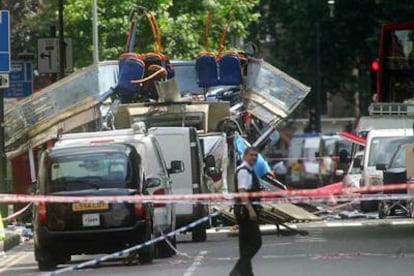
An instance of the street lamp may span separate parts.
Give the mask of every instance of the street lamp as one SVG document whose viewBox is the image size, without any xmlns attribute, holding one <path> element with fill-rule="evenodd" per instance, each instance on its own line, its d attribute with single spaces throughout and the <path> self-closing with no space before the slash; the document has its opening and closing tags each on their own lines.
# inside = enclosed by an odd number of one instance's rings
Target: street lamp
<svg viewBox="0 0 414 276">
<path fill-rule="evenodd" d="M 92 0 L 92 27 L 93 47 L 93 63 L 95 64 L 99 62 L 99 50 L 98 31 L 98 15 L 97 0 Z"/>
<path fill-rule="evenodd" d="M 328 0 L 328 4 L 330 12 L 330 17 L 333 18 L 334 18 L 335 15 L 334 14 L 335 0 Z"/>
<path fill-rule="evenodd" d="M 319 16 L 315 24 L 316 40 L 315 50 L 316 54 L 316 96 L 315 94 L 316 100 L 316 131 L 319 132 L 321 131 L 321 121 L 322 103 L 322 99 L 321 94 L 322 96 L 321 87 L 321 62 L 320 39 L 320 21 Z M 329 0 L 327 1 L 329 8 L 329 15 L 332 19 L 334 16 L 334 12 L 335 0 Z"/>
<path fill-rule="evenodd" d="M 59 71 L 60 75 L 59 78 L 63 78 L 64 77 L 65 69 L 65 52 L 64 31 L 64 18 L 63 20 L 64 12 L 64 0 L 59 0 L 58 15 L 58 19 L 59 39 L 58 37 L 59 43 Z"/>
</svg>

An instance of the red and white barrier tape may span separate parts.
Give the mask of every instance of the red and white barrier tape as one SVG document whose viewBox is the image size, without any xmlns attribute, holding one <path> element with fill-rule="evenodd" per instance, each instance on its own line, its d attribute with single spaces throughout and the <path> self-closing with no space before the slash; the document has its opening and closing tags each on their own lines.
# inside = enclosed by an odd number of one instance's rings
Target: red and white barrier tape
<svg viewBox="0 0 414 276">
<path fill-rule="evenodd" d="M 279 158 L 273 157 L 266 157 L 265 159 L 268 161 L 295 161 L 299 160 L 310 161 L 318 160 L 326 158 L 329 158 L 333 160 L 339 160 L 339 156 L 322 156 L 318 157 L 283 157 Z"/>
<path fill-rule="evenodd" d="M 142 203 L 146 202 L 161 203 L 203 203 L 214 202 L 221 203 L 232 202 L 236 199 L 243 197 L 260 198 L 264 201 L 269 202 L 319 202 L 333 199 L 338 201 L 359 200 L 364 200 L 397 199 L 397 197 L 402 199 L 414 198 L 414 193 L 394 194 L 387 194 L 387 192 L 414 189 L 414 184 L 395 184 L 393 185 L 379 186 L 356 188 L 344 189 L 342 194 L 332 192 L 326 189 L 277 191 L 246 193 L 232 193 L 228 194 L 216 193 L 201 194 L 179 195 L 142 195 L 120 196 L 83 196 L 85 197 L 73 196 L 41 195 L 5 194 L 0 194 L 0 203 L 30 202 L 37 203 L 43 202 L 54 203 L 71 203 L 94 202 L 119 203 L 125 202 L 134 203 Z"/>
</svg>

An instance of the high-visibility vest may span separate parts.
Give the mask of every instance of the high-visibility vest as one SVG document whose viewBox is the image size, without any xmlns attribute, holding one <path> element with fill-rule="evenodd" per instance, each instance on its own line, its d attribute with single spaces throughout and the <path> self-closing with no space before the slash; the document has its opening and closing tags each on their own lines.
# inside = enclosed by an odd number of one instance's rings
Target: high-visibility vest
<svg viewBox="0 0 414 276">
<path fill-rule="evenodd" d="M 0 212 L 0 241 L 4 241 L 6 237 L 5 236 L 5 231 L 3 223 L 3 220 Z"/>
</svg>

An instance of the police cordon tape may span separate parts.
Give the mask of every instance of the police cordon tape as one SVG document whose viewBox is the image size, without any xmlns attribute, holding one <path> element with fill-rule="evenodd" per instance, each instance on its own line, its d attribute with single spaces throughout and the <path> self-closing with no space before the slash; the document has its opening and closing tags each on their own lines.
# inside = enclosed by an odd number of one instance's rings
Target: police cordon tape
<svg viewBox="0 0 414 276">
<path fill-rule="evenodd" d="M 4 218 L 3 217 L 3 221 L 6 221 L 11 219 L 17 217 L 22 214 L 27 210 L 30 208 L 33 203 L 30 203 L 28 204 L 24 207 L 18 211 Z"/>
<path fill-rule="evenodd" d="M 299 160 L 310 161 L 319 160 L 327 158 L 329 158 L 333 160 L 338 160 L 341 158 L 338 156 L 319 156 L 317 157 L 279 157 L 281 158 L 273 157 L 266 157 L 265 159 L 268 161 L 291 161 L 291 160 L 295 161 Z"/>
<path fill-rule="evenodd" d="M 311 203 L 321 202 L 334 200 L 338 201 L 361 200 L 367 201 L 372 200 L 377 200 L 410 199 L 414 198 L 414 184 L 401 184 L 373 186 L 358 188 L 341 189 L 340 193 L 338 188 L 333 192 L 328 189 L 268 191 L 247 193 L 211 193 L 183 195 L 139 195 L 117 196 L 84 196 L 36 195 L 10 194 L 0 194 L 0 203 L 32 202 L 36 204 L 39 203 L 97 203 L 121 203 L 125 202 L 130 203 L 182 203 L 191 204 L 198 203 L 202 204 L 221 203 L 233 203 L 235 199 L 244 197 L 255 198 L 261 198 L 264 202 L 283 203 L 296 203 L 300 202 Z M 413 190 L 413 193 L 408 192 L 406 193 L 400 192 L 403 191 Z"/>
<path fill-rule="evenodd" d="M 214 213 L 199 219 L 187 225 L 177 229 L 164 235 L 148 241 L 144 243 L 136 245 L 132 247 L 119 251 L 91 260 L 75 265 L 57 270 L 49 273 L 45 273 L 41 275 L 57 275 L 63 273 L 81 269 L 84 268 L 97 265 L 108 260 L 122 257 L 128 255 L 126 254 L 134 253 L 139 250 L 143 248 L 151 245 L 161 241 L 167 238 L 172 237 L 183 232 L 186 232 L 191 229 L 198 225 L 206 222 L 210 219 L 220 214 L 220 212 L 214 212 Z"/>
</svg>

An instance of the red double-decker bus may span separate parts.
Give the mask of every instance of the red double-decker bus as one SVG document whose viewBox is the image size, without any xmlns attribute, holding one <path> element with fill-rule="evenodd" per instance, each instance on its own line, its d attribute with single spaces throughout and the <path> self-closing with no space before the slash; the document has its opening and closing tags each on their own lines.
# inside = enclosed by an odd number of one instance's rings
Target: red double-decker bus
<svg viewBox="0 0 414 276">
<path fill-rule="evenodd" d="M 383 26 L 381 34 L 380 47 L 378 60 L 372 64 L 372 69 L 377 72 L 376 101 L 383 102 L 402 102 L 408 99 L 414 98 L 414 22 L 407 22 L 405 23 L 392 23 Z"/>
</svg>

